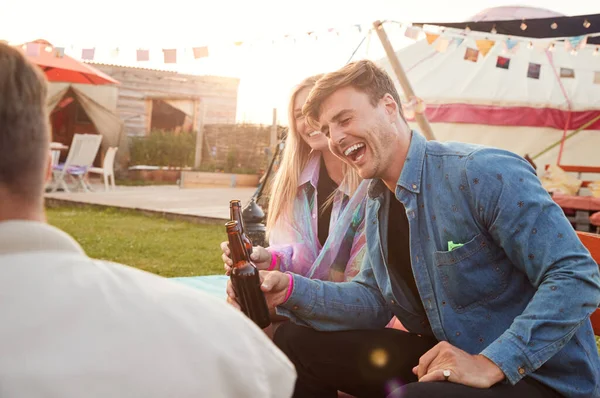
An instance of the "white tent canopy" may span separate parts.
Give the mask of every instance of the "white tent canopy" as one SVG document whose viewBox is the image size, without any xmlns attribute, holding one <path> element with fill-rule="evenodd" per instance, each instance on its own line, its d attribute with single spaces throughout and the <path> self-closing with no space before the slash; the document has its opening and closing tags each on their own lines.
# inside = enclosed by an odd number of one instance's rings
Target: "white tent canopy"
<svg viewBox="0 0 600 398">
<path fill-rule="evenodd" d="M 567 134 L 600 114 L 600 56 L 595 56 L 590 46 L 583 48 L 574 55 L 559 41 L 551 52 L 547 50 L 550 41 L 534 40 L 519 38 L 520 44 L 511 52 L 505 51 L 506 36 L 471 33 L 464 37 L 458 30 L 447 29 L 432 45 L 424 39 L 396 53 L 417 96 L 427 104 L 426 114 L 437 139 L 468 142 L 504 148 L 522 155 L 534 155 L 551 144 L 560 140 L 567 126 Z M 585 130 L 566 142 L 560 164 L 600 166 L 600 130 Z M 497 41 L 487 55 L 478 54 L 477 63 L 464 59 L 467 48 L 477 49 L 476 40 L 486 39 Z M 538 166 L 556 162 L 559 146 L 535 160 Z M 539 79 L 528 77 L 529 63 L 540 64 Z M 439 40 L 451 40 L 450 46 L 443 53 L 435 50 Z M 388 60 L 385 58 L 377 61 L 391 76 L 395 76 Z M 498 56 L 510 59 L 508 68 L 497 67 Z M 528 18 L 535 18 L 535 9 L 528 8 Z M 561 67 L 563 75 L 569 75 L 568 69 L 574 70 L 574 77 L 561 77 Z M 488 17 L 489 21 L 502 19 L 500 15 Z M 591 126 L 600 129 L 600 121 Z M 547 10 L 543 10 L 543 17 L 547 17 Z M 453 39 L 464 38 L 462 42 Z"/>
<path fill-rule="evenodd" d="M 71 90 L 94 125 L 99 134 L 103 136 L 101 146 L 101 150 L 104 154 L 110 147 L 119 147 L 122 154 L 126 153 L 126 141 L 123 132 L 123 121 L 115 114 L 117 87 L 113 86 L 102 86 L 62 83 L 49 83 L 47 106 L 50 113 L 53 110 L 70 89 Z"/>
</svg>

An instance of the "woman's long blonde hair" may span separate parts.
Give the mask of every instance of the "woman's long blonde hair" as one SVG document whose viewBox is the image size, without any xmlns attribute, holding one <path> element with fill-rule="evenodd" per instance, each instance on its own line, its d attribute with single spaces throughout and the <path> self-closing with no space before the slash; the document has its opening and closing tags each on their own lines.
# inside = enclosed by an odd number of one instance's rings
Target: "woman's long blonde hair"
<svg viewBox="0 0 600 398">
<path fill-rule="evenodd" d="M 312 149 L 300 136 L 296 128 L 296 121 L 294 105 L 298 93 L 305 89 L 311 89 L 323 75 L 319 74 L 307 78 L 294 88 L 290 97 L 288 109 L 288 132 L 279 168 L 270 187 L 270 200 L 268 208 L 267 225 L 267 235 L 282 215 L 292 218 L 293 204 L 297 194 L 298 181 L 303 170 L 306 166 Z M 354 193 L 360 182 L 360 178 L 354 169 L 343 163 L 342 169 L 344 178 L 340 185 L 347 187 L 350 194 Z M 324 207 L 333 200 L 333 195 L 324 203 Z"/>
</svg>

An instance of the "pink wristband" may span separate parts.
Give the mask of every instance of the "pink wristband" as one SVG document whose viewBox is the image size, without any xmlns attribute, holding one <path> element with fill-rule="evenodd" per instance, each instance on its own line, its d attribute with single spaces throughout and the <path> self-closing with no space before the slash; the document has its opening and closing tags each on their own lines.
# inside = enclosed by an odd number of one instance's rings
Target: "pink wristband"
<svg viewBox="0 0 600 398">
<path fill-rule="evenodd" d="M 288 300 L 292 293 L 294 285 L 294 279 L 292 274 L 288 273 L 287 273 L 289 276 L 289 281 L 288 290 L 286 295 L 284 299 L 284 304 Z"/>
<path fill-rule="evenodd" d="M 277 258 L 275 254 L 276 253 L 271 253 L 271 263 L 267 271 L 271 271 L 274 270 L 274 269 L 277 264 Z"/>
</svg>

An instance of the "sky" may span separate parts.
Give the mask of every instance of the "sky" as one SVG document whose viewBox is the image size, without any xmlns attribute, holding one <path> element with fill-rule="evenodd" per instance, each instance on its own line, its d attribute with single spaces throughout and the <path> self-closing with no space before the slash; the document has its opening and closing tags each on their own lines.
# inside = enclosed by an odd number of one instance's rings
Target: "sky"
<svg viewBox="0 0 600 398">
<path fill-rule="evenodd" d="M 99 2 L 75 0 L 34 1 L 30 0 L 0 0 L 0 39 L 15 43 L 43 38 L 58 46 L 66 48 L 66 53 L 78 58 L 82 48 L 96 48 L 96 61 L 179 71 L 183 73 L 221 75 L 241 78 L 238 96 L 238 121 L 271 124 L 272 109 L 277 107 L 279 123 L 285 124 L 287 101 L 292 86 L 308 75 L 334 70 L 344 65 L 358 46 L 363 41 L 352 59 L 379 59 L 385 55 L 375 33 L 369 37 L 367 33 L 374 20 L 415 21 L 463 21 L 486 8 L 511 5 L 542 7 L 568 15 L 600 13 L 600 3 L 596 0 L 529 0 L 523 1 L 489 0 L 430 0 L 426 1 L 386 0 L 304 0 L 300 1 L 278 0 L 214 0 L 206 1 L 172 0 L 156 3 L 138 0 L 103 0 Z M 388 33 L 396 49 L 409 44 L 398 25 L 390 25 Z M 162 48 L 178 50 L 178 63 L 164 65 L 162 58 Z M 209 57 L 193 60 L 191 47 L 209 46 Z M 149 63 L 136 63 L 135 54 L 137 48 L 150 49 Z"/>
</svg>

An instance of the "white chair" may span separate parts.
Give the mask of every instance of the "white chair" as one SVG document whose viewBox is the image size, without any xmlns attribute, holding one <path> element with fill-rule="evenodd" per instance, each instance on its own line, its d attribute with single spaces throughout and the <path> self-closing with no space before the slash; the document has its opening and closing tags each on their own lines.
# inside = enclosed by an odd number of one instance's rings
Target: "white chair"
<svg viewBox="0 0 600 398">
<path fill-rule="evenodd" d="M 75 178 L 84 191 L 91 191 L 85 181 L 85 176 L 88 170 L 92 166 L 101 144 L 102 136 L 98 134 L 75 134 L 66 159 L 65 164 L 59 164 L 53 167 L 53 174 L 54 184 L 52 192 L 56 192 L 59 187 L 63 188 L 66 192 L 70 192 L 65 178 Z"/>
<path fill-rule="evenodd" d="M 105 188 L 105 192 L 109 190 L 109 181 L 113 191 L 116 186 L 115 182 L 114 169 L 114 163 L 118 147 L 109 147 L 107 151 L 104 159 L 102 168 L 96 167 L 92 167 L 88 169 L 88 173 L 99 174 L 103 176 Z"/>
<path fill-rule="evenodd" d="M 59 163 L 60 154 L 60 150 L 51 150 L 52 167 L 57 166 Z"/>
</svg>

